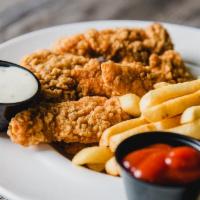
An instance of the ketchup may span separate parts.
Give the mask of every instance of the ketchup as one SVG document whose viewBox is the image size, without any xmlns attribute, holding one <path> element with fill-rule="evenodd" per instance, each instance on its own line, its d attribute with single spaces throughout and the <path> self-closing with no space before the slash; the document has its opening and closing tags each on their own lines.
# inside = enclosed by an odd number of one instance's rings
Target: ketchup
<svg viewBox="0 0 200 200">
<path fill-rule="evenodd" d="M 174 147 L 166 144 L 156 144 L 130 153 L 124 158 L 123 163 L 124 167 L 128 169 L 133 175 L 135 177 L 141 180 L 156 184 L 169 185 L 181 185 L 189 183 L 195 181 L 200 178 L 200 152 L 195 149 L 191 147 L 187 146 Z"/>
</svg>

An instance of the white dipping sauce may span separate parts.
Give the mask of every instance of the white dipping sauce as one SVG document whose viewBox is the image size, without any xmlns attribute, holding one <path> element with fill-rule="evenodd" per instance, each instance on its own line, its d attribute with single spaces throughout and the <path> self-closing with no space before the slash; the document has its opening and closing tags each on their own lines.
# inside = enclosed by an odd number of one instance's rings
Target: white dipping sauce
<svg viewBox="0 0 200 200">
<path fill-rule="evenodd" d="M 30 98 L 35 95 L 38 89 L 38 83 L 34 76 L 26 70 L 25 69 L 13 66 L 8 67 L 4 67 L 0 66 L 0 103 L 15 103 L 24 101 Z"/>
</svg>

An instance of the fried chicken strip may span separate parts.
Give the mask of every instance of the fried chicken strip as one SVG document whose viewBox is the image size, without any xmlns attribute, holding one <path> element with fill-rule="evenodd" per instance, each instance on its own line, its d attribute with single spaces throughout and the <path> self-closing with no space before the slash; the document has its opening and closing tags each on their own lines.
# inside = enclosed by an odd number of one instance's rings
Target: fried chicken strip
<svg viewBox="0 0 200 200">
<path fill-rule="evenodd" d="M 76 94 L 76 82 L 71 76 L 71 70 L 75 67 L 86 65 L 85 64 L 90 60 L 81 56 L 77 56 L 69 54 L 65 54 L 63 55 L 55 53 L 49 50 L 41 50 L 24 57 L 21 62 L 21 65 L 32 71 L 37 77 L 40 81 L 42 88 L 42 99 L 52 102 L 60 102 L 68 100 L 72 100 L 77 99 Z"/>
<path fill-rule="evenodd" d="M 91 143 L 98 142 L 99 138 L 104 130 L 109 127 L 115 124 L 125 120 L 130 119 L 130 116 L 121 109 L 117 96 L 110 99 L 103 97 L 85 97 L 77 101 L 69 101 L 61 103 L 53 104 L 47 104 L 33 108 L 31 108 L 16 115 L 11 121 L 8 130 L 8 134 L 13 142 L 19 144 L 26 146 L 35 145 L 41 143 L 48 143 L 56 141 L 63 141 L 68 143 L 72 142 L 87 143 Z"/>
<path fill-rule="evenodd" d="M 149 59 L 149 65 L 146 66 L 140 62 L 135 62 L 129 63 L 125 62 L 119 63 L 114 63 L 113 61 L 101 62 L 97 59 L 90 59 L 69 54 L 57 54 L 47 50 L 43 50 L 27 56 L 22 62 L 22 65 L 31 70 L 40 80 L 42 87 L 42 93 L 43 99 L 49 102 L 62 102 L 68 100 L 75 100 L 84 96 L 104 96 L 109 97 L 126 94 L 131 92 L 141 96 L 151 89 L 155 83 L 163 81 L 173 83 L 181 82 L 191 80 L 192 77 L 185 67 L 184 63 L 179 54 L 174 51 L 170 50 L 159 56 L 156 54 L 152 54 Z"/>
<path fill-rule="evenodd" d="M 115 62 L 127 61 L 128 62 L 138 61 L 143 63 L 147 65 L 149 60 L 149 56 L 153 53 L 155 53 L 159 55 L 163 53 L 164 51 L 173 49 L 173 45 L 170 37 L 167 31 L 162 25 L 156 23 L 144 29 L 130 28 L 121 28 L 101 30 L 99 31 L 94 29 L 90 30 L 83 34 L 80 34 L 63 38 L 56 42 L 53 47 L 53 51 L 60 53 L 70 53 L 87 57 L 92 58 L 102 57 L 106 60 L 112 60 Z"/>
<path fill-rule="evenodd" d="M 159 56 L 156 54 L 152 54 L 150 57 L 149 66 L 145 66 L 145 65 L 139 62 L 135 62 L 129 63 L 125 62 L 121 63 L 115 63 L 111 61 L 104 62 L 100 64 L 97 59 L 93 59 L 81 68 L 77 68 L 72 70 L 72 77 L 78 81 L 78 85 L 77 90 L 79 96 L 96 95 L 107 96 L 107 97 L 123 95 L 129 93 L 134 93 L 139 96 L 143 96 L 147 92 L 152 89 L 155 83 L 164 81 L 165 82 L 174 83 L 187 81 L 192 79 L 191 74 L 187 70 L 179 54 L 174 51 L 170 50 L 171 51 L 166 51 L 163 55 Z"/>
</svg>

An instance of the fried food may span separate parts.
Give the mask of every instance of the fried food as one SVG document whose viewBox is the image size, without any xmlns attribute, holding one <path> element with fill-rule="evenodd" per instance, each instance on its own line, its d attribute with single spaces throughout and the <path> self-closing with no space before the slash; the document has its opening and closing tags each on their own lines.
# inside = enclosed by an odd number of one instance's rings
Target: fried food
<svg viewBox="0 0 200 200">
<path fill-rule="evenodd" d="M 186 95 L 193 93 L 199 90 L 200 90 L 200 80 L 198 79 L 199 80 L 195 80 L 187 82 L 169 85 L 156 89 L 150 91 L 144 95 L 141 99 L 140 103 L 140 107 L 141 111 L 147 110 L 149 108 L 160 104 L 167 101 L 168 100 L 172 99 Z"/>
<path fill-rule="evenodd" d="M 113 157 L 107 161 L 105 165 L 105 169 L 107 173 L 113 176 L 119 176 L 120 174 L 120 168 L 117 163 L 115 157 Z"/>
<path fill-rule="evenodd" d="M 124 132 L 130 129 L 143 125 L 149 123 L 142 117 L 138 118 L 132 119 L 118 123 L 113 126 L 112 126 L 105 130 L 101 136 L 99 144 L 101 146 L 109 146 L 109 141 L 110 137 L 111 137 L 118 134 L 122 132 Z"/>
<path fill-rule="evenodd" d="M 181 124 L 189 123 L 198 119 L 200 119 L 200 106 L 193 106 L 188 108 L 182 113 L 181 118 Z"/>
<path fill-rule="evenodd" d="M 198 117 L 197 111 L 185 111 L 186 115 L 182 115 L 182 120 L 188 124 L 180 125 L 180 114 L 191 105 L 197 105 L 200 100 L 200 81 L 195 81 L 181 85 L 175 84 L 193 79 L 179 54 L 173 50 L 173 45 L 169 35 L 163 26 L 159 24 L 153 24 L 145 29 L 125 28 L 120 28 L 105 30 L 90 30 L 83 34 L 67 37 L 58 41 L 51 50 L 42 50 L 27 56 L 22 60 L 21 65 L 32 71 L 38 78 L 41 84 L 41 102 L 37 105 L 33 104 L 30 108 L 16 115 L 11 121 L 8 130 L 8 134 L 13 142 L 26 146 L 54 142 L 59 143 L 65 153 L 71 157 L 76 154 L 72 162 L 77 165 L 82 165 L 99 172 L 105 169 L 107 173 L 115 176 L 119 175 L 119 168 L 113 156 L 114 151 L 119 143 L 129 136 L 146 131 L 163 130 L 172 130 L 180 132 L 185 128 L 184 134 L 189 134 L 189 130 L 196 138 L 199 127 L 199 122 L 195 121 Z M 130 119 L 134 116 L 139 118 Z M 153 87 L 158 89 L 152 91 Z"/>
<path fill-rule="evenodd" d="M 174 117 L 175 116 L 180 114 L 184 112 L 184 110 L 192 106 L 200 105 L 200 90 L 199 90 L 196 92 L 183 96 L 172 99 L 157 105 L 149 108 L 143 111 L 142 114 L 145 119 L 150 122 L 154 122 L 162 120 L 166 118 Z"/>
<path fill-rule="evenodd" d="M 76 154 L 72 160 L 72 163 L 76 165 L 94 164 L 105 164 L 113 155 L 109 148 L 105 147 L 93 146 L 94 147 L 89 147 L 82 150 Z"/>
<path fill-rule="evenodd" d="M 200 126 L 200 119 L 198 119 L 189 123 L 184 124 L 170 129 L 165 130 L 167 131 L 177 133 L 191 137 L 195 138 L 199 140 L 200 138 L 200 132 L 199 134 Z"/>
<path fill-rule="evenodd" d="M 149 66 L 145 66 L 139 62 L 125 63 L 115 63 L 111 61 L 103 62 L 100 66 L 92 64 L 93 67 L 87 67 L 80 69 L 78 74 L 76 74 L 76 77 L 79 77 L 79 91 L 85 91 L 81 93 L 83 96 L 87 95 L 91 90 L 91 94 L 96 95 L 100 94 L 106 96 L 110 96 L 123 95 L 129 93 L 133 93 L 141 97 L 150 90 L 153 89 L 153 86 L 155 83 L 163 81 L 171 83 L 183 82 L 192 79 L 192 77 L 187 70 L 184 65 L 183 61 L 179 61 L 180 57 L 175 51 L 165 52 L 163 56 L 159 57 L 153 55 L 149 58 L 154 57 L 154 60 L 158 59 L 157 64 L 153 63 Z M 93 70 L 95 65 L 97 70 Z M 88 72 L 84 76 L 85 70 Z M 95 71 L 95 75 L 93 72 L 93 75 L 91 71 Z M 175 59 L 171 59 L 172 56 Z M 164 64 L 167 62 L 169 64 Z M 80 83 L 81 79 L 83 81 Z"/>
<path fill-rule="evenodd" d="M 164 82 L 159 82 L 155 84 L 154 83 L 154 87 L 153 85 L 154 89 L 157 89 L 165 86 L 170 85 L 170 83 Z"/>
<path fill-rule="evenodd" d="M 184 82 L 190 80 L 194 79 L 193 78 L 191 74 L 186 68 L 183 60 L 180 55 L 180 54 L 173 50 L 167 50 L 169 51 L 165 51 L 162 55 L 155 54 L 155 53 L 150 56 L 149 61 L 149 65 L 151 69 L 151 72 L 153 75 L 154 73 L 157 78 L 157 82 L 162 82 L 175 83 Z"/>
<path fill-rule="evenodd" d="M 87 167 L 92 170 L 98 172 L 102 172 L 105 168 L 105 164 L 87 164 Z"/>
<path fill-rule="evenodd" d="M 158 59 L 157 64 L 153 63 L 152 66 L 146 66 L 143 64 L 138 62 L 128 63 L 115 63 L 111 61 L 101 62 L 97 59 L 90 59 L 69 54 L 60 54 L 54 53 L 48 50 L 43 50 L 32 54 L 24 58 L 21 63 L 25 67 L 32 71 L 40 80 L 42 87 L 42 96 L 45 102 L 62 102 L 68 100 L 75 100 L 84 96 L 103 96 L 110 97 L 118 95 L 123 95 L 129 93 L 134 93 L 139 96 L 143 96 L 147 92 L 152 89 L 154 84 L 161 81 L 173 82 L 189 80 L 191 78 L 182 62 L 171 60 L 171 56 L 165 56 L 165 60 L 161 57 L 154 58 L 154 60 Z M 166 59 L 171 67 L 173 65 L 172 70 L 168 69 L 172 76 L 168 77 L 165 67 L 162 66 L 162 62 L 166 63 Z M 171 51 L 170 50 L 169 55 L 173 54 L 175 60 L 177 52 Z M 174 65 L 171 63 L 172 61 L 179 64 Z M 176 74 L 173 70 L 177 70 Z M 169 54 L 166 51 L 165 54 Z"/>
<path fill-rule="evenodd" d="M 112 62 L 113 61 L 107 61 L 109 62 L 102 63 L 101 68 L 102 72 L 102 76 L 103 82 L 104 82 L 106 87 L 111 89 L 113 91 L 113 95 L 123 95 L 129 93 L 133 93 L 139 96 L 143 96 L 146 92 L 153 88 L 153 84 L 157 81 L 151 76 L 151 70 L 149 67 L 145 66 L 138 62 L 129 63 L 125 63 L 121 64 Z"/>
<path fill-rule="evenodd" d="M 52 104 L 47 104 L 28 109 L 16 115 L 11 121 L 8 130 L 8 134 L 13 142 L 26 146 L 35 145 L 41 143 L 49 143 L 55 141 L 63 141 L 68 143 L 72 142 L 87 143 L 91 143 L 98 142 L 101 135 L 105 129 L 115 124 L 125 120 L 130 119 L 130 116 L 121 109 L 118 98 L 114 97 L 110 99 L 103 97 L 85 97 L 77 101 L 67 101 L 62 103 Z"/>
<path fill-rule="evenodd" d="M 77 99 L 76 94 L 76 82 L 71 76 L 71 70 L 75 67 L 82 66 L 86 64 L 89 60 L 81 56 L 76 56 L 68 54 L 63 55 L 51 52 L 50 50 L 41 50 L 24 57 L 21 62 L 21 65 L 32 71 L 36 75 L 39 80 L 41 84 L 41 94 L 44 101 L 59 102 Z"/>
<path fill-rule="evenodd" d="M 112 60 L 115 62 L 119 62 L 124 61 L 129 62 L 138 61 L 148 65 L 149 57 L 152 53 L 161 54 L 165 51 L 173 49 L 173 45 L 171 39 L 169 35 L 162 25 L 158 24 L 153 24 L 145 29 L 127 28 L 121 28 L 102 30 L 99 31 L 94 29 L 90 30 L 85 33 L 67 37 L 61 39 L 54 45 L 53 50 L 58 53 L 69 53 L 86 57 L 91 58 L 99 58 L 105 60 Z"/>
<path fill-rule="evenodd" d="M 119 97 L 120 104 L 123 110 L 129 114 L 135 117 L 137 117 L 141 114 L 139 105 L 140 99 L 141 98 L 136 95 L 132 93 L 130 93 Z"/>
<path fill-rule="evenodd" d="M 87 64 L 82 68 L 79 68 L 72 71 L 72 77 L 77 80 L 78 84 L 77 89 L 79 96 L 96 95 L 105 96 L 109 97 L 114 96 L 123 95 L 131 92 L 141 96 L 145 93 L 152 88 L 153 80 L 147 75 L 151 73 L 149 69 L 148 69 L 140 63 L 120 64 L 115 63 L 110 61 L 100 64 L 95 58 Z"/>
<path fill-rule="evenodd" d="M 110 149 L 114 152 L 117 147 L 122 141 L 131 136 L 144 132 L 158 131 L 167 129 L 175 127 L 180 125 L 180 116 L 179 116 L 172 118 L 168 118 L 164 120 L 158 122 L 145 124 L 140 126 L 138 126 L 132 129 L 130 129 L 124 132 L 122 132 L 119 134 L 113 135 L 115 136 L 110 137 L 109 144 Z"/>
<path fill-rule="evenodd" d="M 112 88 L 107 88 L 102 79 L 102 75 L 101 64 L 97 59 L 90 59 L 88 63 L 82 67 L 77 67 L 73 70 L 71 72 L 71 77 L 77 82 L 77 86 L 76 90 L 79 98 L 81 97 L 88 96 L 96 96 L 94 95 L 100 96 L 104 96 L 109 97 L 114 96 L 114 92 L 113 92 Z"/>
</svg>

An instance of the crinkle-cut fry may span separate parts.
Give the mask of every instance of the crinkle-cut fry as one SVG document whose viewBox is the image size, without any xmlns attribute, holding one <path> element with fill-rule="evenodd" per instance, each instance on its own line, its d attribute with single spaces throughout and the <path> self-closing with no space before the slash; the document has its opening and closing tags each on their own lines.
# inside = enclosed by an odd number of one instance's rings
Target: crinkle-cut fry
<svg viewBox="0 0 200 200">
<path fill-rule="evenodd" d="M 127 113 L 135 117 L 136 117 L 140 116 L 141 112 L 140 111 L 139 103 L 140 101 L 140 97 L 135 94 L 131 93 L 124 95 L 119 97 L 119 101 L 122 109 L 123 110 Z"/>
<path fill-rule="evenodd" d="M 100 139 L 99 145 L 102 146 L 109 146 L 109 140 L 111 136 L 115 135 L 128 130 L 136 127 L 147 123 L 147 122 L 143 117 L 139 117 L 139 118 L 132 119 L 121 122 L 105 130 L 102 135 Z"/>
<path fill-rule="evenodd" d="M 180 125 L 180 116 L 176 116 L 176 117 L 166 119 L 159 122 L 151 123 L 142 125 L 135 128 L 129 130 L 116 135 L 112 136 L 109 141 L 109 146 L 111 150 L 112 151 L 114 152 L 117 147 L 122 141 L 131 136 L 144 132 L 156 131 L 168 129 Z"/>
<path fill-rule="evenodd" d="M 93 146 L 95 147 L 88 147 L 83 149 L 75 155 L 73 159 L 72 158 L 72 163 L 76 165 L 94 164 L 105 164 L 113 155 L 109 148 L 105 147 Z"/>
<path fill-rule="evenodd" d="M 150 122 L 154 122 L 163 120 L 163 119 L 172 117 L 178 115 L 182 113 L 188 108 L 192 106 L 200 105 L 200 90 L 197 91 L 197 92 L 183 96 L 172 99 L 155 106 L 149 108 L 142 112 L 143 117 Z"/>
<path fill-rule="evenodd" d="M 92 170 L 98 172 L 102 172 L 105 168 L 105 164 L 87 164 L 87 167 Z"/>
<path fill-rule="evenodd" d="M 200 119 L 196 120 L 192 122 L 181 125 L 180 126 L 165 130 L 167 131 L 177 133 L 191 137 L 195 138 L 199 140 L 200 138 Z"/>
<path fill-rule="evenodd" d="M 181 121 L 180 119 L 181 124 L 189 123 L 190 122 L 194 121 L 198 119 L 200 119 L 200 106 L 193 106 L 188 108 L 182 113 L 181 117 Z"/>
<path fill-rule="evenodd" d="M 161 88 L 165 86 L 172 85 L 170 83 L 166 82 L 160 82 L 156 83 L 153 85 L 154 89 L 155 89 Z"/>
<path fill-rule="evenodd" d="M 108 174 L 114 176 L 119 176 L 120 174 L 120 168 L 117 163 L 115 157 L 113 157 L 107 161 L 105 165 L 105 169 Z"/>
<path fill-rule="evenodd" d="M 145 94 L 141 99 L 140 104 L 140 108 L 141 112 L 145 111 L 146 109 L 159 104 L 168 100 L 193 93 L 199 90 L 200 90 L 200 79 L 196 80 L 182 83 L 168 85 L 157 89 L 152 90 Z"/>
</svg>

